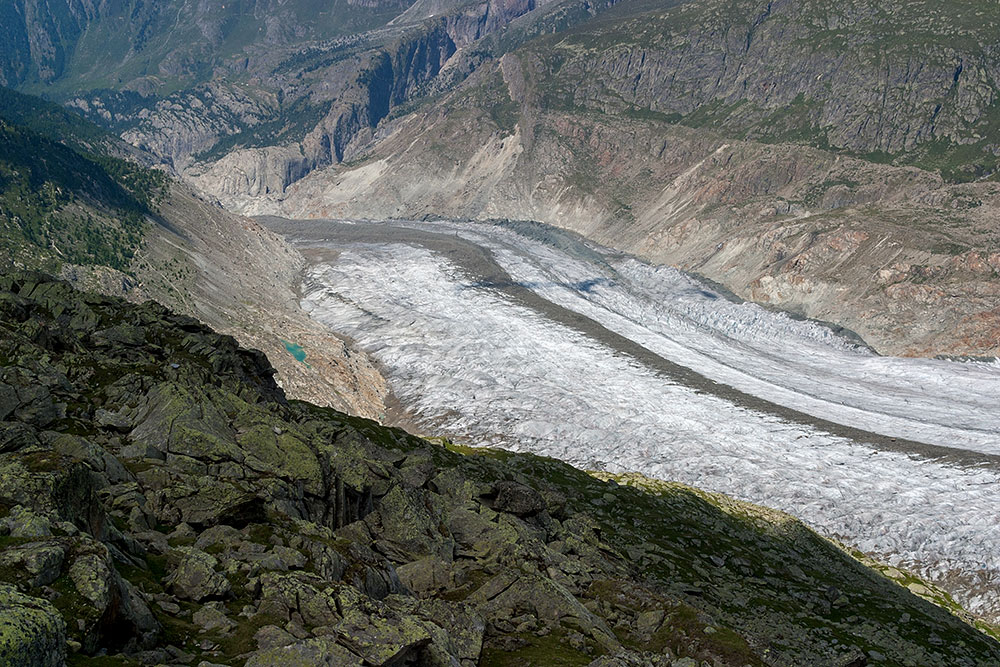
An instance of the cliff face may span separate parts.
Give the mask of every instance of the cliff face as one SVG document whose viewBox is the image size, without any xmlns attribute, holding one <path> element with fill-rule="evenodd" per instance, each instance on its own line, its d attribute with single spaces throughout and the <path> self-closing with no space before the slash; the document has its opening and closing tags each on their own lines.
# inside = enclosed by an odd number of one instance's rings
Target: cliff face
<svg viewBox="0 0 1000 667">
<path fill-rule="evenodd" d="M 98 18 L 104 3 L 85 0 L 58 0 L 52 3 L 42 3 L 31 0 L 13 0 L 0 7 L 0 22 L 4 27 L 4 38 L 0 47 L 0 85 L 15 86 L 33 78 L 43 81 L 51 81 L 65 72 L 73 46 L 90 22 Z"/>
<path fill-rule="evenodd" d="M 669 666 L 702 662 L 721 665 L 855 664 L 986 665 L 1000 660 L 1000 643 L 856 560 L 786 515 L 678 485 L 631 477 L 594 477 L 550 459 L 437 444 L 306 403 L 287 403 L 264 356 L 156 304 L 133 304 L 81 292 L 37 273 L 0 274 L 0 605 L 5 619 L 0 658 L 13 665 L 52 665 L 104 655 L 122 665 L 216 663 L 261 667 L 280 664 L 393 665 L 561 664 Z M 909 587 L 945 601 L 941 594 L 908 578 Z"/>
<path fill-rule="evenodd" d="M 211 77 L 213 67 L 223 64 L 228 57 L 258 48 L 268 48 L 315 39 L 329 39 L 380 27 L 409 6 L 405 0 L 352 3 L 342 0 L 331 3 L 318 0 L 235 0 L 223 4 L 181 0 L 131 4 L 100 0 L 11 0 L 1 9 L 6 38 L 0 48 L 0 85 L 52 88 L 61 92 L 124 85 L 151 91 L 202 82 Z"/>
<path fill-rule="evenodd" d="M 987 133 L 996 121 L 1000 12 L 982 3 L 963 2 L 948 6 L 906 2 L 872 3 L 807 1 L 689 3 L 669 12 L 646 14 L 640 19 L 573 33 L 541 55 L 549 62 L 554 92 L 570 104 L 602 110 L 637 108 L 686 118 L 686 123 L 710 125 L 754 137 L 796 136 L 830 147 L 869 152 L 901 153 L 935 142 L 975 145 L 989 159 L 996 154 Z"/>
</svg>

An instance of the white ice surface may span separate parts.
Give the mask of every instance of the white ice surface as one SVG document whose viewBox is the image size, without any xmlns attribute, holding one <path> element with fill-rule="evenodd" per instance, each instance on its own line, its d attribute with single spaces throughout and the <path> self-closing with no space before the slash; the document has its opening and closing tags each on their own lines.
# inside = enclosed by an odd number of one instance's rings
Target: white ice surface
<svg viewBox="0 0 1000 667">
<path fill-rule="evenodd" d="M 449 433 L 465 435 L 476 442 L 551 455 L 586 468 L 636 470 L 658 478 L 677 480 L 792 512 L 822 532 L 900 562 L 914 563 L 935 579 L 957 570 L 994 585 L 1000 572 L 1000 475 L 991 467 L 961 467 L 873 449 L 810 427 L 791 423 L 670 382 L 644 366 L 485 287 L 427 249 L 401 244 L 355 244 L 343 247 L 335 263 L 312 266 L 304 284 L 304 305 L 316 319 L 352 336 L 386 365 L 395 393 L 423 419 Z M 825 328 L 705 295 L 702 287 L 679 273 L 608 254 L 604 267 L 495 228 L 461 231 L 496 251 L 510 274 L 550 300 L 583 313 L 656 352 L 747 391 L 837 421 L 901 436 L 930 433 L 921 440 L 997 452 L 997 423 L 988 406 L 999 393 L 996 365 L 882 359 L 831 334 Z M 967 606 L 988 613 L 1000 613 L 996 586 L 985 592 L 957 591 Z M 606 280 L 579 291 L 566 286 L 594 279 Z"/>
<path fill-rule="evenodd" d="M 1000 364 L 877 356 L 815 323 L 795 320 L 753 304 L 729 302 L 692 278 L 672 268 L 646 265 L 632 258 L 606 253 L 604 266 L 569 256 L 561 251 L 501 228 L 439 223 L 490 249 L 512 277 L 548 300 L 585 315 L 654 352 L 714 380 L 817 417 L 882 434 L 943 446 L 1000 455 Z"/>
</svg>

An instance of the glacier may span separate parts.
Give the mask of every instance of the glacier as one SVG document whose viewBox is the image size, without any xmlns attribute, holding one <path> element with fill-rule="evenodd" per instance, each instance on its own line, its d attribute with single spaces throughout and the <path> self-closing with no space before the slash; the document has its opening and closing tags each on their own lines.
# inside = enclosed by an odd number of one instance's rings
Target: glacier
<svg viewBox="0 0 1000 667">
<path fill-rule="evenodd" d="M 352 337 L 385 367 L 394 393 L 429 433 L 446 434 L 470 444 L 499 446 L 556 457 L 580 467 L 614 472 L 637 471 L 653 477 L 679 481 L 787 511 L 822 533 L 897 565 L 909 567 L 952 591 L 966 607 L 987 617 L 1000 618 L 1000 525 L 995 515 L 1000 503 L 1000 416 L 994 407 L 1000 392 L 1000 364 L 882 357 L 827 327 L 731 299 L 697 279 L 669 267 L 654 266 L 563 233 L 526 223 L 437 223 L 303 223 L 283 229 L 298 245 L 332 247 L 337 255 L 308 265 L 303 278 L 302 305 L 316 320 Z M 518 297 L 512 286 L 577 315 L 707 379 L 699 385 L 667 373 L 563 318 Z M 420 235 L 449 237 L 489 255 L 504 272 L 485 276 L 433 243 L 420 243 Z M 779 410 L 762 409 L 710 389 L 713 382 L 815 418 L 788 418 Z M 847 437 L 828 423 L 885 437 Z"/>
</svg>

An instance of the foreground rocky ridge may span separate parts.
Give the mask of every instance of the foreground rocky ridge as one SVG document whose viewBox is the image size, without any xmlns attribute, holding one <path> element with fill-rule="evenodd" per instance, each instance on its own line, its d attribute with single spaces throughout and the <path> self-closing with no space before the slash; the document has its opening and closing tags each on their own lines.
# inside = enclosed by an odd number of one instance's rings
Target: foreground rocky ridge
<svg viewBox="0 0 1000 667">
<path fill-rule="evenodd" d="M 786 515 L 673 485 L 632 478 L 602 481 L 560 463 L 538 457 L 442 446 L 327 409 L 285 400 L 266 358 L 154 303 L 131 305 L 116 299 L 85 294 L 37 273 L 0 276 L 0 531 L 0 604 L 9 623 L 0 633 L 0 656 L 16 664 L 46 665 L 120 652 L 118 664 L 403 664 L 786 665 L 988 665 L 1000 661 L 1000 644 L 855 560 Z"/>
</svg>

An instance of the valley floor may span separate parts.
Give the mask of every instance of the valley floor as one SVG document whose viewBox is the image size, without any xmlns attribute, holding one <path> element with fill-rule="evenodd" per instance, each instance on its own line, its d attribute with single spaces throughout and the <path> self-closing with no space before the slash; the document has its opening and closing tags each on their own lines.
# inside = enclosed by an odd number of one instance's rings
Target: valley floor
<svg viewBox="0 0 1000 667">
<path fill-rule="evenodd" d="M 827 535 L 916 570 L 950 590 L 967 608 L 995 622 L 1000 615 L 1000 531 L 993 512 L 1000 503 L 1000 424 L 992 398 L 1000 394 L 1000 364 L 882 357 L 822 326 L 735 301 L 676 270 L 649 265 L 544 226 L 531 224 L 283 222 L 272 218 L 267 223 L 302 248 L 337 247 L 336 253 L 316 253 L 304 276 L 303 305 L 314 318 L 355 339 L 384 366 L 396 396 L 423 429 L 468 440 L 550 455 L 583 467 L 617 472 L 635 470 L 662 479 L 677 480 L 791 512 Z"/>
</svg>

